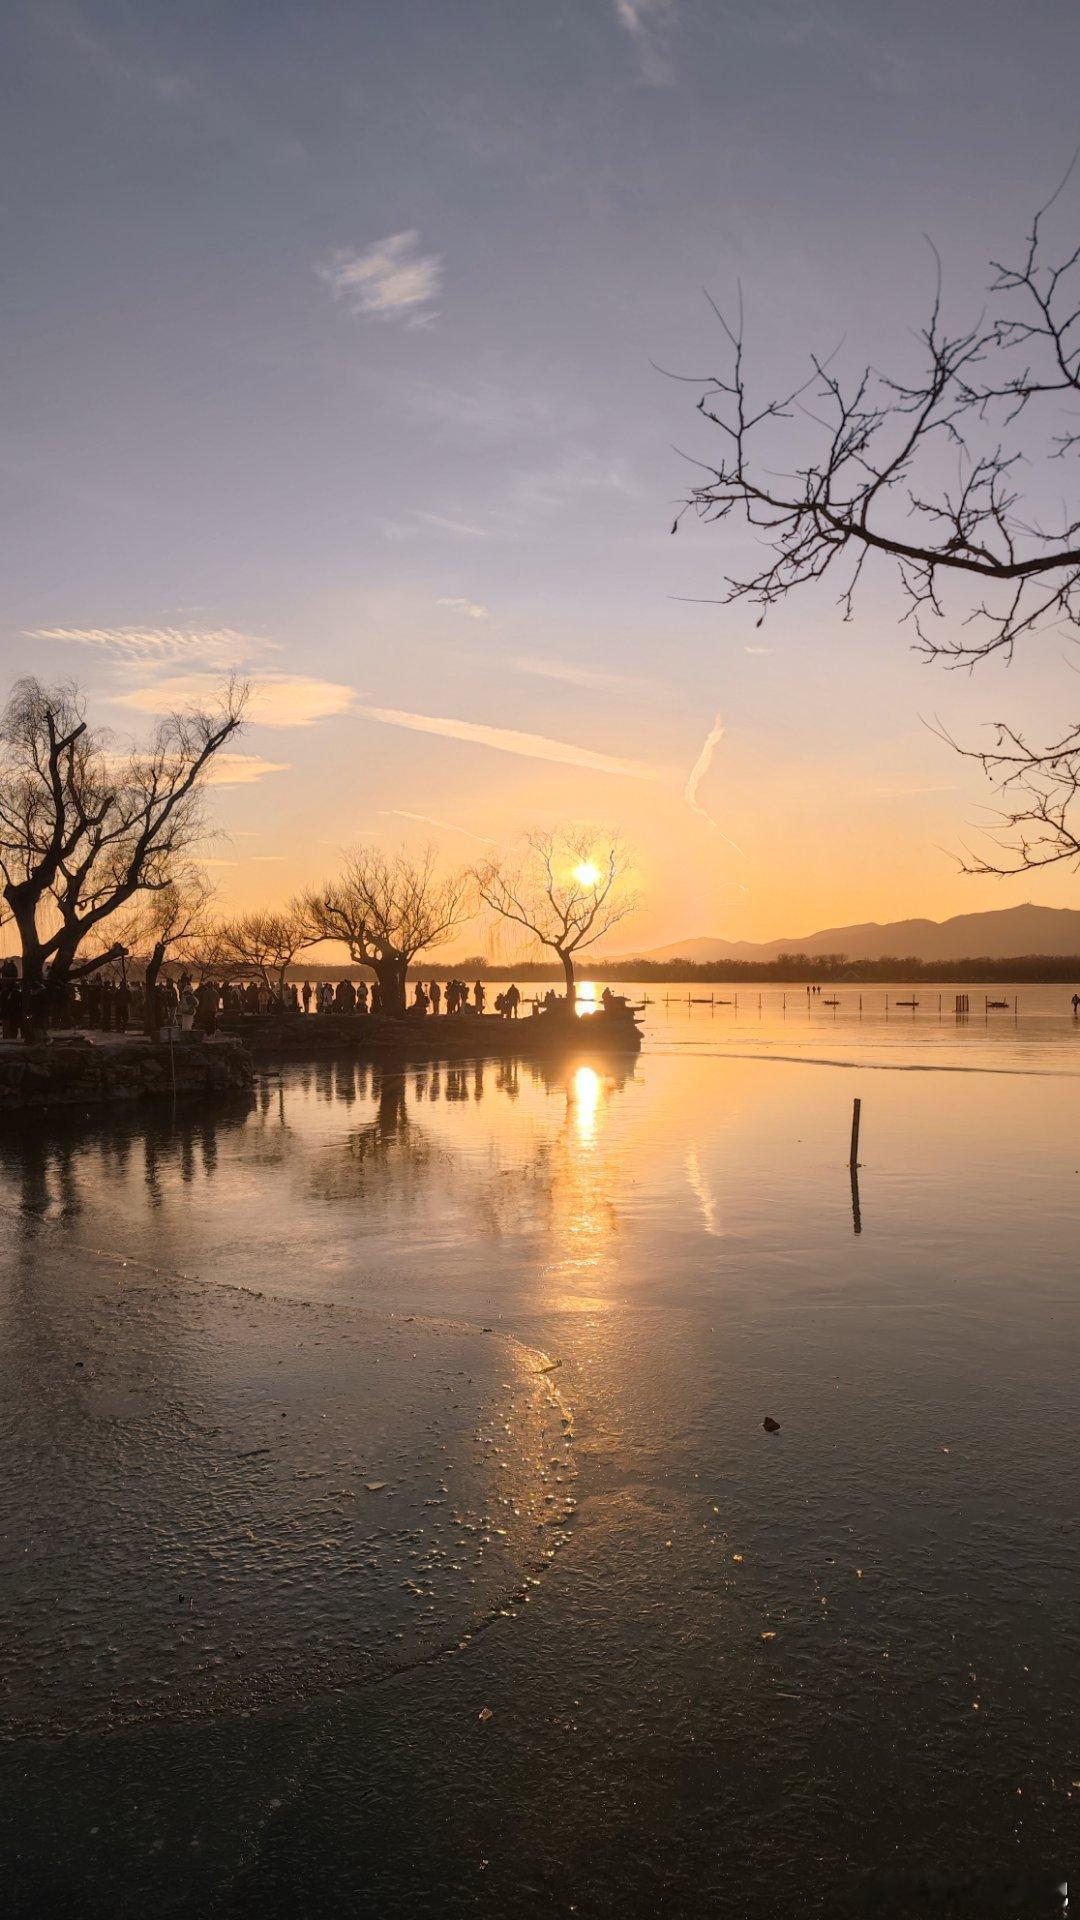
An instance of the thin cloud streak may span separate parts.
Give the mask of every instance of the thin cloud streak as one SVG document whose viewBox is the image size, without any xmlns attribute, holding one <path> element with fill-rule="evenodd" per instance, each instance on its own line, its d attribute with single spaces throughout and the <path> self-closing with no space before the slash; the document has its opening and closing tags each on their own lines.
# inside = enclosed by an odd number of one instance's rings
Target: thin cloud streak
<svg viewBox="0 0 1080 1920">
<path fill-rule="evenodd" d="M 269 775 L 290 770 L 291 763 L 274 762 L 259 755 L 225 751 L 217 753 L 210 762 L 206 774 L 206 785 L 211 786 L 230 786 L 255 784 Z"/>
<path fill-rule="evenodd" d="M 580 746 L 521 731 L 451 718 L 422 715 L 400 710 L 361 705 L 354 710 L 360 715 L 379 723 L 458 740 L 521 756 L 644 781 L 654 781 L 661 777 L 657 769 L 646 763 L 598 753 Z"/>
<path fill-rule="evenodd" d="M 720 827 L 718 823 L 705 807 L 700 804 L 697 797 L 701 783 L 710 770 L 715 750 L 724 737 L 724 729 L 719 711 L 687 779 L 683 798 L 690 809 L 708 821 L 732 849 L 741 855 L 743 851 Z"/>
<path fill-rule="evenodd" d="M 653 690 L 648 681 L 621 674 L 601 671 L 572 663 L 527 656 L 517 656 L 509 664 L 519 672 L 588 689 L 608 691 L 629 690 L 650 694 Z"/>
<path fill-rule="evenodd" d="M 491 846 L 498 844 L 492 837 L 480 835 L 460 825 L 420 813 L 397 808 L 385 808 L 377 810 L 382 817 L 396 817 L 428 825 L 441 830 L 453 832 L 462 835 L 479 844 Z"/>
<path fill-rule="evenodd" d="M 464 597 L 439 596 L 435 605 L 457 612 L 470 619 L 478 621 L 486 621 L 490 616 L 490 610 L 485 605 L 471 601 Z"/>
<path fill-rule="evenodd" d="M 614 0 L 614 13 L 619 24 L 631 38 L 637 50 L 642 77 L 648 84 L 658 86 L 670 85 L 673 77 L 671 67 L 658 42 L 658 36 L 669 25 L 672 11 L 671 0 Z"/>
</svg>

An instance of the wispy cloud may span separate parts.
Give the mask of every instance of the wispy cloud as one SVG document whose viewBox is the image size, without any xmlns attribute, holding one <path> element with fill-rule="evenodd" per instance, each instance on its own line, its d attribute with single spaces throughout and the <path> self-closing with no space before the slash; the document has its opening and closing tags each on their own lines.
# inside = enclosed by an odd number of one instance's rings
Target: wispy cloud
<svg viewBox="0 0 1080 1920">
<path fill-rule="evenodd" d="M 673 11 L 672 0 L 613 0 L 616 20 L 634 42 L 642 77 L 650 85 L 670 85 L 673 77 L 671 65 L 666 53 L 665 42 Z"/>
<path fill-rule="evenodd" d="M 473 602 L 463 597 L 443 597 L 436 599 L 436 605 L 459 613 L 465 617 L 477 621 L 486 621 L 490 616 L 490 611 L 485 605 Z"/>
<path fill-rule="evenodd" d="M 768 646 L 754 645 L 745 645 L 743 648 L 744 653 L 750 656 L 763 657 L 772 655 L 774 649 Z"/>
<path fill-rule="evenodd" d="M 258 755 L 241 753 L 219 752 L 210 762 L 207 778 L 207 785 L 228 786 L 255 784 L 270 774 L 288 771 L 291 763 L 275 762 Z"/>
<path fill-rule="evenodd" d="M 645 693 L 654 691 L 648 681 L 630 676 L 602 671 L 575 663 L 528 656 L 517 656 L 509 664 L 518 671 L 530 675 L 588 689 L 608 691 L 619 690 L 633 690 Z"/>
<path fill-rule="evenodd" d="M 689 773 L 684 791 L 684 800 L 691 810 L 707 820 L 733 850 L 741 854 L 742 850 L 719 826 L 715 819 L 698 800 L 698 792 L 702 782 L 710 770 L 716 748 L 725 736 L 721 715 L 717 713 L 712 727 L 707 735 L 700 752 Z"/>
<path fill-rule="evenodd" d="M 646 763 L 598 753 L 575 744 L 553 740 L 544 736 L 457 719 L 422 715 L 400 710 L 360 705 L 355 710 L 362 716 L 379 723 L 454 739 L 529 758 L 576 766 L 586 770 L 644 780 L 654 780 L 661 777 L 657 769 Z"/>
<path fill-rule="evenodd" d="M 581 448 L 569 453 L 552 465 L 519 473 L 512 483 L 510 504 L 512 509 L 533 511 L 561 508 L 598 493 L 609 492 L 630 496 L 637 491 L 633 476 L 624 461 Z"/>
<path fill-rule="evenodd" d="M 398 817 L 462 835 L 479 844 L 486 845 L 498 844 L 491 837 L 477 834 L 457 824 L 424 814 L 396 808 L 377 809 L 383 817 Z"/>
<path fill-rule="evenodd" d="M 414 517 L 425 524 L 456 534 L 477 538 L 488 538 L 487 530 L 470 523 L 427 510 L 416 509 Z"/>
<path fill-rule="evenodd" d="M 250 684 L 250 696 L 246 718 L 253 724 L 280 728 L 308 726 L 352 709 L 356 697 L 352 687 L 304 675 L 276 674 L 254 677 Z M 214 679 L 205 673 L 170 677 L 114 697 L 116 704 L 145 714 L 162 715 L 191 705 L 213 702 L 220 690 Z"/>
<path fill-rule="evenodd" d="M 359 252 L 339 248 L 315 269 L 337 297 L 345 299 L 353 312 L 369 318 L 387 321 L 403 320 L 412 325 L 431 323 L 431 305 L 440 292 L 443 274 L 443 255 L 421 253 L 419 232 L 414 229 L 389 235 Z"/>
<path fill-rule="evenodd" d="M 230 628 L 202 629 L 164 627 L 148 628 L 130 626 L 122 627 L 88 628 L 46 627 L 24 630 L 27 638 L 71 644 L 103 653 L 117 661 L 140 669 L 194 662 L 227 672 L 270 649 L 278 650 L 275 642 Z"/>
</svg>

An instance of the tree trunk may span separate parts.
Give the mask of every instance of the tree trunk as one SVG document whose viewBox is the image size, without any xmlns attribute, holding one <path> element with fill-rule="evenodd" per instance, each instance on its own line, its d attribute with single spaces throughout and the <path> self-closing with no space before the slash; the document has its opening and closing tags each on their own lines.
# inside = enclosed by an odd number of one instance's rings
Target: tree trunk
<svg viewBox="0 0 1080 1920">
<path fill-rule="evenodd" d="M 375 963 L 375 970 L 379 985 L 383 1012 L 393 1017 L 403 1017 L 406 1010 L 405 966 L 399 955 L 389 955 Z"/>
<path fill-rule="evenodd" d="M 157 984 L 166 949 L 166 943 L 159 939 L 155 944 L 147 965 L 144 978 L 144 1031 L 148 1034 L 153 1034 L 158 1030 L 160 1023 L 157 1018 Z"/>
<path fill-rule="evenodd" d="M 566 991 L 565 997 L 567 1002 L 572 1005 L 576 1004 L 576 992 L 573 956 L 571 952 L 556 949 L 564 971 Z"/>
</svg>

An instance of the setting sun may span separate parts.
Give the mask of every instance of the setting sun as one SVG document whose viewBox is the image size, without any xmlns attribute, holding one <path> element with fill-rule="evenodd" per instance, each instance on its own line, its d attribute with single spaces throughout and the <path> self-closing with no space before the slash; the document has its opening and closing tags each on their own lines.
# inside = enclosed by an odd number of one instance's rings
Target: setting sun
<svg viewBox="0 0 1080 1920">
<path fill-rule="evenodd" d="M 582 887 L 589 888 L 595 887 L 601 878 L 600 869 L 593 863 L 586 861 L 577 865 L 573 870 L 573 877 Z"/>
</svg>

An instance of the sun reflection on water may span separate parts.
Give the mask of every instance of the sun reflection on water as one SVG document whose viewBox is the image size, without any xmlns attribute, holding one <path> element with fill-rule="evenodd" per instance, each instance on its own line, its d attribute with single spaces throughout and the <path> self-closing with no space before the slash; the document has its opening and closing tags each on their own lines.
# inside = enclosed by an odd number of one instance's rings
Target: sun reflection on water
<svg viewBox="0 0 1080 1920">
<path fill-rule="evenodd" d="M 570 1101 L 575 1131 L 579 1142 L 584 1146 L 592 1146 L 596 1133 L 598 1108 L 601 1094 L 601 1080 L 596 1068 L 582 1064 L 575 1070 L 571 1088 Z"/>
</svg>

